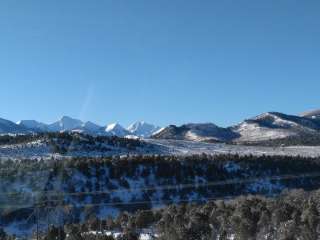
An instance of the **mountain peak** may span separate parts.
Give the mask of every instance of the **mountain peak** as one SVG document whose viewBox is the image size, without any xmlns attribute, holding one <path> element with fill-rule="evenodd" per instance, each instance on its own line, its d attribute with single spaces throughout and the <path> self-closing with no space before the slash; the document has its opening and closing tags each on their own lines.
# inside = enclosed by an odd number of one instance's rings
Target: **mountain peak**
<svg viewBox="0 0 320 240">
<path fill-rule="evenodd" d="M 47 124 L 45 124 L 41 122 L 39 122 L 35 120 L 21 120 L 16 123 L 16 124 L 20 126 L 21 126 L 37 131 L 45 131 L 49 130 L 46 128 L 48 127 Z"/>
<path fill-rule="evenodd" d="M 127 129 L 131 134 L 141 137 L 149 137 L 159 130 L 160 128 L 154 125 L 147 123 L 144 121 L 138 121 L 130 125 Z"/>
<path fill-rule="evenodd" d="M 58 121 L 53 123 L 49 125 L 48 126 L 49 130 L 52 131 L 69 131 L 74 129 L 77 128 L 81 127 L 83 123 L 81 120 L 75 119 L 68 116 L 62 116 Z"/>
<path fill-rule="evenodd" d="M 106 131 L 110 131 L 116 129 L 122 129 L 123 128 L 124 129 L 119 123 L 115 122 L 115 123 L 108 124 L 106 128 Z"/>
<path fill-rule="evenodd" d="M 127 135 L 130 135 L 130 132 L 128 131 L 118 123 L 116 122 L 111 124 L 110 124 L 106 126 L 105 131 L 107 134 L 108 135 L 123 137 Z"/>
<path fill-rule="evenodd" d="M 26 133 L 30 131 L 25 127 L 17 124 L 11 121 L 1 118 L 0 119 L 0 131 L 1 135 L 2 133 L 6 134 L 11 133 Z"/>
<path fill-rule="evenodd" d="M 68 116 L 65 115 L 61 117 L 60 120 L 61 121 L 76 120 Z"/>
</svg>

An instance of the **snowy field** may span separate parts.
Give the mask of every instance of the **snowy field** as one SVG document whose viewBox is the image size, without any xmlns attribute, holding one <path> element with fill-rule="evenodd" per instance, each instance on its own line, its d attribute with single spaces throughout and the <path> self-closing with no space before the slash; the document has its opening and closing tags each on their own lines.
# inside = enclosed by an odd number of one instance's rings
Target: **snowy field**
<svg viewBox="0 0 320 240">
<path fill-rule="evenodd" d="M 27 159 L 25 158 L 36 159 L 64 158 L 73 157 L 95 157 L 120 155 L 142 155 L 146 154 L 148 155 L 152 154 L 167 155 L 187 155 L 202 154 L 202 153 L 215 155 L 220 154 L 258 155 L 279 155 L 296 156 L 298 155 L 308 157 L 316 157 L 320 156 L 320 146 L 300 146 L 278 147 L 253 146 L 235 145 L 231 145 L 220 143 L 207 143 L 191 141 L 175 140 L 145 139 L 144 142 L 149 143 L 144 147 L 140 147 L 134 150 L 129 150 L 125 148 L 115 147 L 110 146 L 110 151 L 92 151 L 70 150 L 64 155 L 53 153 L 48 145 L 44 142 L 36 141 L 25 144 L 0 145 L 0 159 Z"/>
<path fill-rule="evenodd" d="M 220 143 L 207 143 L 190 141 L 174 140 L 170 140 L 148 139 L 146 142 L 153 144 L 161 148 L 163 152 L 167 152 L 168 154 L 179 155 L 188 155 L 199 154 L 203 153 L 216 155 L 217 154 L 232 154 L 247 155 L 251 154 L 260 156 L 261 155 L 279 155 L 296 156 L 298 155 L 308 157 L 316 157 L 320 156 L 320 146 L 301 146 L 279 147 L 250 146 L 236 145 L 231 145 Z"/>
</svg>

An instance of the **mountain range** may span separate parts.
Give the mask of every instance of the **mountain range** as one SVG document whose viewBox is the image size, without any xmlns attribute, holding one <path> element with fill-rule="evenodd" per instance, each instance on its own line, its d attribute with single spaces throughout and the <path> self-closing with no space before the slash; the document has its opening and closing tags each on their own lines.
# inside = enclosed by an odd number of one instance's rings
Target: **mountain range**
<svg viewBox="0 0 320 240">
<path fill-rule="evenodd" d="M 66 116 L 64 116 L 56 122 L 50 124 L 46 124 L 35 120 L 21 120 L 16 123 L 5 119 L 0 119 L 0 134 L 25 134 L 29 133 L 50 132 L 76 132 L 88 134 L 93 135 L 116 136 L 121 137 L 131 136 L 142 137 L 149 137 L 160 128 L 145 122 L 136 122 L 132 124 L 127 128 L 124 127 L 117 123 L 113 123 L 105 126 L 101 126 L 89 121 L 86 122 Z"/>
<path fill-rule="evenodd" d="M 133 137 L 163 139 L 168 139 L 211 142 L 246 143 L 272 141 L 282 139 L 320 139 L 320 110 L 306 112 L 299 115 L 292 115 L 276 112 L 267 112 L 252 118 L 247 119 L 236 125 L 228 127 L 220 127 L 212 123 L 190 123 L 179 126 L 171 125 L 161 128 L 143 121 L 135 122 L 126 128 L 117 123 L 113 123 L 105 126 L 101 126 L 89 121 L 86 122 L 66 116 L 53 123 L 49 124 L 42 123 L 35 120 L 22 120 L 16 123 L 0 118 L 0 134 L 22 134 L 42 132 L 76 132 L 94 135 L 114 136 L 123 137 Z"/>
</svg>

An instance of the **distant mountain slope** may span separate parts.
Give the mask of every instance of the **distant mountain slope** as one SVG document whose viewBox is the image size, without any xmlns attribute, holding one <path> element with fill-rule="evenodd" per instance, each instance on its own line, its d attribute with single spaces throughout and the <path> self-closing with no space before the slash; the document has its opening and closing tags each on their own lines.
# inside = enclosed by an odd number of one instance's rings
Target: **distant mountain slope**
<svg viewBox="0 0 320 240">
<path fill-rule="evenodd" d="M 106 126 L 105 130 L 105 134 L 109 136 L 114 136 L 123 137 L 129 135 L 131 135 L 131 133 L 119 124 L 117 123 L 112 123 L 114 124 L 110 124 Z"/>
<path fill-rule="evenodd" d="M 318 135 L 320 128 L 320 124 L 312 119 L 297 116 L 289 115 L 284 114 L 275 112 L 269 112 L 260 115 L 254 118 L 246 120 L 243 122 L 231 128 L 233 132 L 239 133 L 239 138 L 234 140 L 238 142 L 247 141 L 262 141 L 285 138 L 295 136 L 314 135 Z"/>
<path fill-rule="evenodd" d="M 50 131 L 54 131 L 52 132 L 61 131 L 69 131 L 77 128 L 81 128 L 81 127 L 83 124 L 83 122 L 77 119 L 73 119 L 73 118 L 67 116 L 63 116 L 61 119 L 56 122 L 53 123 L 48 125 L 49 132 Z"/>
<path fill-rule="evenodd" d="M 22 126 L 19 125 L 11 121 L 4 119 L 0 118 L 0 134 L 7 134 L 7 133 L 11 134 L 24 133 L 28 133 L 29 131 L 26 127 Z"/>
<path fill-rule="evenodd" d="M 186 124 L 179 127 L 174 125 L 171 125 L 154 134 L 152 137 L 158 139 L 173 139 L 180 140 L 203 141 L 228 141 L 233 139 L 237 137 L 237 133 L 232 132 L 229 128 L 223 128 L 219 127 L 214 124 L 210 123 L 202 123 L 204 124 L 199 123 L 199 124 L 192 123 L 190 124 Z"/>
<path fill-rule="evenodd" d="M 127 129 L 117 123 L 110 124 L 105 127 L 96 124 L 90 121 L 84 122 L 80 120 L 72 118 L 67 116 L 63 116 L 62 118 L 57 121 L 53 123 L 49 124 L 42 123 L 35 120 L 22 120 L 17 122 L 17 126 L 22 127 L 16 129 L 25 129 L 20 133 L 24 133 L 26 129 L 30 132 L 74 132 L 83 133 L 91 135 L 102 135 L 123 137 L 128 136 L 132 138 L 143 137 L 149 137 L 155 132 L 159 130 L 160 128 L 151 124 L 147 123 L 143 121 L 132 123 Z M 10 133 L 7 132 L 3 126 L 3 133 Z"/>
<path fill-rule="evenodd" d="M 16 123 L 21 126 L 29 129 L 32 130 L 44 132 L 48 131 L 48 125 L 34 120 L 21 120 Z"/>
<path fill-rule="evenodd" d="M 210 123 L 208 124 L 186 124 L 179 127 L 171 125 L 155 133 L 152 137 L 156 139 L 171 139 L 197 141 L 207 141 L 205 142 L 215 141 L 241 143 L 262 143 L 273 140 L 284 140 L 285 144 L 296 143 L 294 144 L 304 143 L 309 145 L 314 143 L 316 145 L 320 144 L 320 121 L 315 118 L 295 116 L 276 112 L 268 112 L 246 120 L 237 125 L 226 128 L 222 128 Z M 276 144 L 281 144 L 281 141 L 277 141 Z"/>
<path fill-rule="evenodd" d="M 138 121 L 140 122 L 136 122 L 130 125 L 127 129 L 132 135 L 135 135 L 141 137 L 149 137 L 160 129 L 160 128 L 154 125 L 147 123 L 143 121 Z"/>
<path fill-rule="evenodd" d="M 316 109 L 318 110 L 308 111 L 301 114 L 300 115 L 300 116 L 314 119 L 320 119 L 320 109 Z"/>
<path fill-rule="evenodd" d="M 102 127 L 90 121 L 86 121 L 88 122 L 83 123 L 81 127 L 85 130 L 92 132 L 96 132 L 101 131 Z"/>
</svg>

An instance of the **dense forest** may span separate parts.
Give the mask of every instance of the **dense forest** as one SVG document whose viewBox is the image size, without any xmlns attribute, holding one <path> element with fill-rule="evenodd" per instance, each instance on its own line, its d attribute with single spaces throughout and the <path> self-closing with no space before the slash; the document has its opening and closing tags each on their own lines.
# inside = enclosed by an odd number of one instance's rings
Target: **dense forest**
<svg viewBox="0 0 320 240">
<path fill-rule="evenodd" d="M 132 150 L 138 147 L 142 147 L 147 144 L 137 139 L 133 139 L 123 138 L 115 136 L 95 136 L 84 134 L 79 133 L 59 132 L 45 132 L 43 133 L 30 134 L 12 135 L 0 135 L 0 145 L 27 144 L 36 144 L 40 142 L 47 143 L 53 153 L 57 153 L 64 154 L 70 151 L 78 150 L 87 151 L 102 151 L 106 152 L 111 150 L 112 147 L 122 147 L 127 149 Z"/>
<path fill-rule="evenodd" d="M 73 158 L 61 160 L 32 160 L 28 159 L 16 161 L 7 160 L 0 163 L 0 186 L 2 190 L 0 197 L 0 224 L 6 229 L 11 229 L 13 225 L 17 228 L 26 229 L 35 227 L 34 214 L 37 208 L 37 217 L 43 226 L 50 224 L 57 226 L 62 224 L 66 225 L 82 223 L 96 217 L 103 219 L 110 217 L 115 218 L 122 212 L 134 213 L 139 210 L 149 210 L 173 204 L 198 203 L 206 203 L 221 199 L 231 199 L 243 195 L 258 194 L 268 197 L 276 196 L 286 189 L 295 189 L 314 190 L 320 187 L 320 159 L 314 158 L 279 156 L 252 156 L 222 155 L 214 156 L 201 154 L 193 156 L 119 156 L 107 158 Z"/>
</svg>

